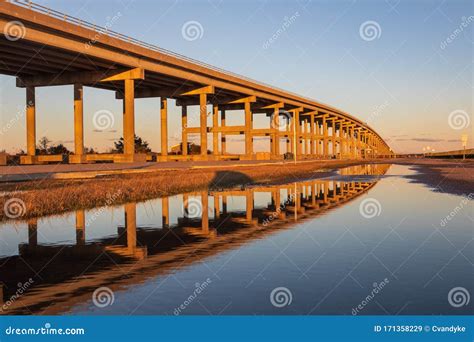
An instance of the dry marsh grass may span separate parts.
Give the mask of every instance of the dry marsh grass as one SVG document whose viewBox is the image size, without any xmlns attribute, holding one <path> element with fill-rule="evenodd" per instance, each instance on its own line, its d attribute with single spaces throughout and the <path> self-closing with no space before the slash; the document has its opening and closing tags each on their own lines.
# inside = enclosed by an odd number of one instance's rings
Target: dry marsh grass
<svg viewBox="0 0 474 342">
<path fill-rule="evenodd" d="M 21 215 L 17 218 L 22 220 L 80 209 L 87 209 L 107 205 L 115 205 L 135 201 L 140 201 L 182 193 L 210 188 L 226 188 L 241 185 L 294 181 L 305 178 L 314 177 L 316 171 L 323 169 L 341 167 L 364 163 L 359 161 L 316 161 L 308 163 L 237 167 L 233 168 L 215 168 L 172 170 L 145 174 L 130 174 L 116 175 L 103 178 L 76 180 L 49 180 L 35 181 L 13 184 L 4 184 L 0 186 L 0 191 L 4 192 L 4 196 L 0 197 L 0 206 L 5 209 L 0 211 L 0 222 L 12 218 L 7 215 L 7 201 L 18 198 L 24 206 Z"/>
</svg>

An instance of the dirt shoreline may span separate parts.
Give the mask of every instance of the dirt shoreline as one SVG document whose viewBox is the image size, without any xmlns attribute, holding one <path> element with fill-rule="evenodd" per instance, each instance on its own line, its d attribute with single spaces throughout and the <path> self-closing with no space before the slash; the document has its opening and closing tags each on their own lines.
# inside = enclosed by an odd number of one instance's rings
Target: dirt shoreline
<svg viewBox="0 0 474 342">
<path fill-rule="evenodd" d="M 436 192 L 447 193 L 457 195 L 468 195 L 474 192 L 474 160 L 440 159 L 395 159 L 392 164 L 411 165 L 417 170 L 417 174 L 405 177 L 416 183 L 424 184 Z"/>
<path fill-rule="evenodd" d="M 458 195 L 474 192 L 474 161 L 452 161 L 429 159 L 386 159 L 388 160 L 344 161 L 318 161 L 294 164 L 260 165 L 243 166 L 234 168 L 222 167 L 199 169 L 165 170 L 148 174 L 131 174 L 90 179 L 74 180 L 47 180 L 0 184 L 0 191 L 6 194 L 0 198 L 0 206 L 5 209 L 8 205 L 6 201 L 20 200 L 21 215 L 17 218 L 22 220 L 81 209 L 87 209 L 107 205 L 117 205 L 133 201 L 140 201 L 187 192 L 209 189 L 219 189 L 254 184 L 271 184 L 296 181 L 309 178 L 319 178 L 338 168 L 369 163 L 389 163 L 415 166 L 419 172 L 410 178 L 415 182 L 424 184 L 438 191 L 446 192 Z M 7 210 L 2 210 L 0 214 L 0 222 L 10 219 Z"/>
</svg>

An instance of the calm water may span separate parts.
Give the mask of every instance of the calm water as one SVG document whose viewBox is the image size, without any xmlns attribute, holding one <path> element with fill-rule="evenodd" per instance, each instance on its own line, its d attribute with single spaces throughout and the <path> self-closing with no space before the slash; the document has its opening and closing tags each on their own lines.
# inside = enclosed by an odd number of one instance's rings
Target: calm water
<svg viewBox="0 0 474 342">
<path fill-rule="evenodd" d="M 420 184 L 411 183 L 406 177 L 416 172 L 405 166 L 371 165 L 344 169 L 324 179 L 262 187 L 191 193 L 110 208 L 100 208 L 44 218 L 28 222 L 10 222 L 0 226 L 0 280 L 3 285 L 3 314 L 198 314 L 202 315 L 237 314 L 473 314 L 473 300 L 466 304 L 467 295 L 474 296 L 474 254 L 473 201 L 460 196 L 438 193 Z"/>
</svg>

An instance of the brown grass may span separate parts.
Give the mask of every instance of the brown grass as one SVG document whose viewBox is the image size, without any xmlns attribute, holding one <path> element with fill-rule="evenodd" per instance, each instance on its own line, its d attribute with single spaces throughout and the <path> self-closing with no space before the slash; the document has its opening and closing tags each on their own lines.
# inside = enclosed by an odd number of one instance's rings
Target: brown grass
<svg viewBox="0 0 474 342">
<path fill-rule="evenodd" d="M 293 181 L 299 179 L 314 177 L 314 171 L 326 168 L 335 168 L 364 163 L 360 161 L 314 161 L 316 162 L 293 164 L 237 167 L 230 168 L 185 169 L 181 170 L 159 171 L 155 173 L 118 175 L 100 179 L 70 180 L 48 180 L 27 182 L 15 184 L 4 184 L 0 186 L 0 191 L 7 191 L 6 195 L 0 198 L 0 205 L 3 209 L 6 201 L 13 198 L 20 199 L 25 205 L 23 213 L 19 219 L 28 219 L 53 214 L 57 214 L 79 209 L 87 209 L 107 205 L 115 205 L 135 201 L 139 201 L 209 188 L 226 188 L 243 184 L 262 184 Z M 0 222 L 9 219 L 5 210 L 0 210 Z"/>
</svg>

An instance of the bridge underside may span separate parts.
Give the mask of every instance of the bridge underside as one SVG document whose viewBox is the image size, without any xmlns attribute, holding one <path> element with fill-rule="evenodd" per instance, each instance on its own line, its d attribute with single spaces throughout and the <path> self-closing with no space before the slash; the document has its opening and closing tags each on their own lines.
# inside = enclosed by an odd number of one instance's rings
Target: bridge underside
<svg viewBox="0 0 474 342">
<path fill-rule="evenodd" d="M 36 130 L 35 91 L 37 87 L 64 85 L 73 85 L 74 108 L 70 110 L 74 118 L 74 153 L 65 159 L 70 163 L 82 163 L 103 161 L 126 162 L 150 160 L 165 161 L 169 160 L 282 159 L 286 156 L 294 159 L 321 158 L 369 158 L 393 155 L 388 146 L 379 135 L 364 123 L 345 113 L 313 101 L 203 64 L 162 51 L 152 50 L 101 31 L 71 23 L 65 16 L 62 20 L 47 14 L 39 13 L 43 7 L 27 8 L 3 2 L 0 14 L 0 30 L 4 35 L 0 36 L 0 73 L 17 77 L 17 86 L 26 89 L 26 127 L 27 155 L 21 157 L 22 164 L 30 164 L 63 161 L 65 157 L 56 155 L 36 155 Z M 116 98 L 123 102 L 123 154 L 86 154 L 84 147 L 83 108 L 84 99 L 82 95 L 84 86 L 104 89 L 115 92 Z M 161 153 L 154 156 L 136 153 L 134 144 L 135 128 L 135 98 L 160 98 L 160 106 L 157 110 L 161 123 Z M 168 121 L 176 119 L 168 116 L 168 99 L 174 99 L 181 110 L 182 143 L 170 149 L 168 145 Z M 227 138 L 231 135 L 241 135 L 245 137 L 245 153 L 240 156 L 227 153 Z M 226 113 L 230 110 L 243 110 L 245 118 L 244 126 L 226 126 Z M 270 139 L 270 151 L 254 153 L 254 137 L 263 137 Z M 267 128 L 254 128 L 253 119 L 256 114 L 268 115 L 270 124 Z M 187 114 L 189 106 L 199 106 L 199 122 L 191 127 Z M 200 135 L 199 148 L 189 151 L 189 134 Z M 212 117 L 212 126 L 207 125 L 208 111 Z M 10 31 L 20 32 L 15 35 L 7 35 Z"/>
</svg>

